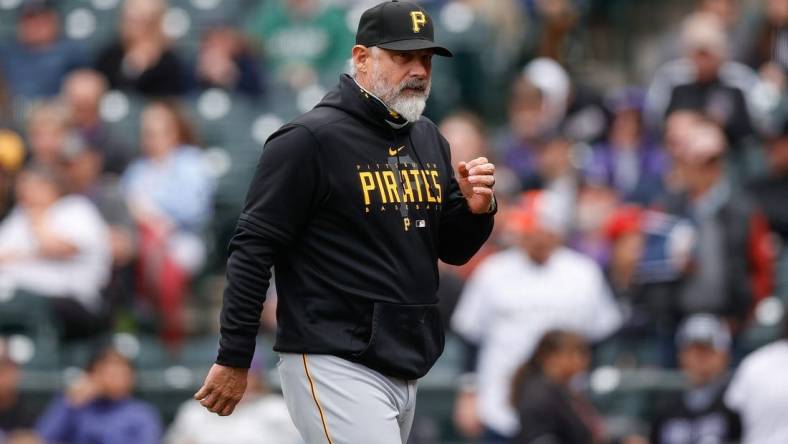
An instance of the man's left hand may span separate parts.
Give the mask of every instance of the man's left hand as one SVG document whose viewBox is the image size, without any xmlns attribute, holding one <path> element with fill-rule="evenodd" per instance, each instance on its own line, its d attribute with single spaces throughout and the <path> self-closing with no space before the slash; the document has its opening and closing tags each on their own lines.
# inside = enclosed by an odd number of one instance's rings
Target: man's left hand
<svg viewBox="0 0 788 444">
<path fill-rule="evenodd" d="M 492 210 L 493 194 L 495 166 L 485 157 L 480 157 L 467 162 L 460 162 L 458 165 L 458 175 L 457 179 L 461 190 L 466 199 L 471 212 L 475 214 L 482 214 L 487 213 Z"/>
</svg>

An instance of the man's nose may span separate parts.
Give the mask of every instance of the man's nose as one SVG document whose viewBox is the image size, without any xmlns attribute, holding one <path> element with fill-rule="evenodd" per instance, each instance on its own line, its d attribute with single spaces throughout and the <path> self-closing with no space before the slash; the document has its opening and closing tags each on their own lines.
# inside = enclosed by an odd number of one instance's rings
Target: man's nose
<svg viewBox="0 0 788 444">
<path fill-rule="evenodd" d="M 414 61 L 411 66 L 410 73 L 410 77 L 415 77 L 421 79 L 425 79 L 429 74 L 429 69 L 424 62 L 420 61 Z"/>
</svg>

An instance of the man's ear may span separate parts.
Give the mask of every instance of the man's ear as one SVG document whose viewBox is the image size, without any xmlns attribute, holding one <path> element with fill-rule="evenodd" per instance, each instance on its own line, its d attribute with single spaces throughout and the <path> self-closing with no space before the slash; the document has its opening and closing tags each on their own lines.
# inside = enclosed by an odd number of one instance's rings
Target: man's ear
<svg viewBox="0 0 788 444">
<path fill-rule="evenodd" d="M 355 45 L 352 49 L 352 58 L 355 65 L 359 73 L 367 73 L 369 59 L 371 58 L 371 51 L 368 47 L 361 45 Z"/>
</svg>

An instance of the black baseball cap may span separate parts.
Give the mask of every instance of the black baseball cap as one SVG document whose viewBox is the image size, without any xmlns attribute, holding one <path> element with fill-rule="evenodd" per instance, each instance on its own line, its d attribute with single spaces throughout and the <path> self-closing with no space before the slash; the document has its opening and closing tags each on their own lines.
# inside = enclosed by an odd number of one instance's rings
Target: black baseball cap
<svg viewBox="0 0 788 444">
<path fill-rule="evenodd" d="M 361 17 L 356 36 L 356 44 L 370 47 L 375 46 L 386 49 L 401 51 L 432 49 L 436 55 L 450 57 L 454 56 L 448 49 L 434 43 L 434 27 L 431 19 L 424 9 L 414 3 L 407 1 L 392 0 L 381 3 L 365 11 Z"/>
</svg>

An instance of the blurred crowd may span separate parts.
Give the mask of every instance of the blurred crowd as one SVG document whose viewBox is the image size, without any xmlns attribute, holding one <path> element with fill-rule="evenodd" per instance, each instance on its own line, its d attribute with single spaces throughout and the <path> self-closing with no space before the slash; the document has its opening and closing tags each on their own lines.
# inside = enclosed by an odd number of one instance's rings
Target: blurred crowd
<svg viewBox="0 0 788 444">
<path fill-rule="evenodd" d="M 590 0 L 422 0 L 436 21 L 438 36 L 457 55 L 453 60 L 436 61 L 427 113 L 451 145 L 454 163 L 485 155 L 496 163 L 498 212 L 495 233 L 472 262 L 460 268 L 440 264 L 440 300 L 447 329 L 462 345 L 463 362 L 452 415 L 456 435 L 473 442 L 674 444 L 739 442 L 764 444 L 788 442 L 788 377 L 788 325 L 782 313 L 788 298 L 788 255 L 783 252 L 788 222 L 788 0 L 698 0 L 638 6 L 638 2 Z M 278 125 L 315 104 L 345 70 L 358 18 L 373 0 L 11 0 L 0 2 L 0 391 L 0 443 L 206 443 L 299 442 L 280 397 L 268 391 L 261 362 L 250 374 L 250 393 L 230 420 L 219 420 L 188 400 L 168 425 L 149 403 L 133 398 L 135 364 L 122 348 L 107 347 L 106 336 L 117 331 L 149 332 L 175 359 L 194 333 L 213 333 L 221 285 L 199 285 L 221 276 L 224 249 L 262 142 Z M 25 366 L 4 339 L 21 332 L 37 339 L 49 334 L 58 345 L 88 341 L 94 353 L 44 410 L 29 405 L 19 389 Z M 676 390 L 618 420 L 591 395 L 612 368 L 619 376 L 629 370 L 672 370 L 682 375 Z M 628 23 L 652 14 L 662 22 L 636 34 Z M 270 294 L 263 330 L 273 331 L 276 294 Z M 416 425 L 412 441 L 429 443 Z"/>
</svg>

